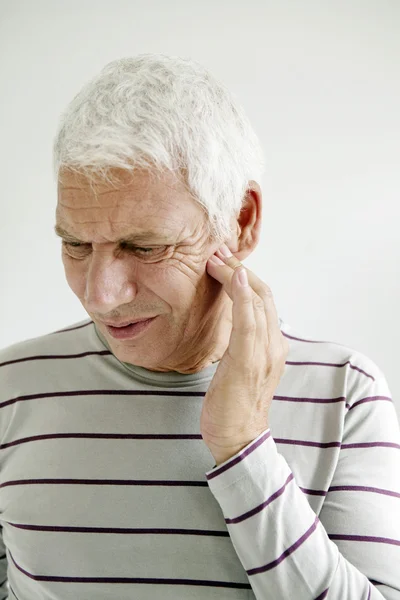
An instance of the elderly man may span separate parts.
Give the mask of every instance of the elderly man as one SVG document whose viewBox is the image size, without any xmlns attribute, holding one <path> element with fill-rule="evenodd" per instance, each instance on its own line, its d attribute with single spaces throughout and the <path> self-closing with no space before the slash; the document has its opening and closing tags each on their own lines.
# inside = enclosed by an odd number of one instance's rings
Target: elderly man
<svg viewBox="0 0 400 600">
<path fill-rule="evenodd" d="M 56 231 L 62 238 L 62 258 L 68 283 L 91 318 L 53 333 L 12 345 L 0 353 L 1 409 L 1 470 L 0 499 L 2 532 L 1 599 L 24 600 L 178 600 L 197 599 L 318 600 L 400 600 L 400 435 L 397 417 L 385 377 L 373 361 L 357 351 L 335 343 L 311 340 L 297 333 L 277 315 L 270 287 L 242 264 L 259 242 L 262 207 L 260 180 L 263 164 L 262 151 L 250 124 L 227 90 L 196 62 L 159 55 L 142 55 L 111 62 L 75 96 L 64 115 L 54 145 L 58 193 Z"/>
</svg>

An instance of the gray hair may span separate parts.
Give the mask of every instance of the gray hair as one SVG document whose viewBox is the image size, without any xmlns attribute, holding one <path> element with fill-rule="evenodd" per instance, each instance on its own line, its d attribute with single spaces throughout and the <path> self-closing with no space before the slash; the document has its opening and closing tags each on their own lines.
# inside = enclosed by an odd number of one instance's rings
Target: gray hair
<svg viewBox="0 0 400 600">
<path fill-rule="evenodd" d="M 264 169 L 264 155 L 258 139 L 244 111 L 229 90 L 201 65 L 192 60 L 158 54 L 141 54 L 135 57 L 122 58 L 108 63 L 95 77 L 91 79 L 71 101 L 62 115 L 53 145 L 53 164 L 56 179 L 64 168 L 82 173 L 90 180 L 99 176 L 110 182 L 110 169 L 116 167 L 133 172 L 134 168 L 144 168 L 161 173 L 165 168 L 181 177 L 189 193 L 202 207 L 208 217 L 207 222 L 209 236 L 222 243 L 231 237 L 231 217 L 238 217 L 250 179 L 260 182 Z"/>
</svg>

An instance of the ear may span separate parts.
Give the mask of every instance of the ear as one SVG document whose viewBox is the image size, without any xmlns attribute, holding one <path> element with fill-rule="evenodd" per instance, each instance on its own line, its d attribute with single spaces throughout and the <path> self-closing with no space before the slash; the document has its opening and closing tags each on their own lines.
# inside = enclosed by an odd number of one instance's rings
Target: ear
<svg viewBox="0 0 400 600">
<path fill-rule="evenodd" d="M 259 185 L 256 181 L 250 180 L 242 203 L 243 204 L 236 222 L 236 230 L 230 239 L 226 242 L 229 248 L 236 258 L 241 261 L 251 254 L 258 244 L 261 232 L 262 216 L 262 193 Z M 233 223 L 233 230 L 235 227 L 235 223 Z"/>
</svg>

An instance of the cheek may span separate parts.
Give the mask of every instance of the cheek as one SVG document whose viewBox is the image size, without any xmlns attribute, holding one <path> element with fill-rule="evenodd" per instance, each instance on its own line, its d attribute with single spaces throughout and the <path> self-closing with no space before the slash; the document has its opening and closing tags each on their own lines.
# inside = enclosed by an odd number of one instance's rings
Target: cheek
<svg viewBox="0 0 400 600">
<path fill-rule="evenodd" d="M 80 298 L 82 298 L 84 294 L 85 284 L 85 280 L 82 271 L 72 264 L 71 261 L 63 257 L 63 261 L 65 274 L 67 282 L 71 290 Z"/>
<path fill-rule="evenodd" d="M 153 273 L 149 282 L 149 288 L 166 302 L 169 306 L 178 308 L 181 310 L 190 309 L 198 293 L 199 287 L 201 287 L 202 278 L 200 274 L 193 271 L 189 264 L 181 262 L 179 264 L 171 265 L 165 268 L 160 268 L 157 273 Z"/>
</svg>

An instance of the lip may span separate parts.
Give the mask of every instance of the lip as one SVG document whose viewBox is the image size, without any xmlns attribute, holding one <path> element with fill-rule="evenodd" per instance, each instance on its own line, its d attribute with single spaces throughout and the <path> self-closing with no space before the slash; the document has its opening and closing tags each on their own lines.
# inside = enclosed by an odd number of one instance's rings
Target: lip
<svg viewBox="0 0 400 600">
<path fill-rule="evenodd" d="M 142 333 L 146 331 L 156 319 L 158 317 L 155 317 L 131 324 L 124 327 L 116 327 L 105 325 L 108 332 L 113 338 L 122 340 L 123 339 L 131 339 L 138 336 Z"/>
<path fill-rule="evenodd" d="M 117 323 L 115 322 L 109 322 L 103 321 L 103 325 L 110 326 L 116 328 L 120 327 L 124 327 L 128 325 L 137 323 L 149 320 L 156 317 L 144 317 L 144 318 L 133 320 L 126 321 Z"/>
</svg>

